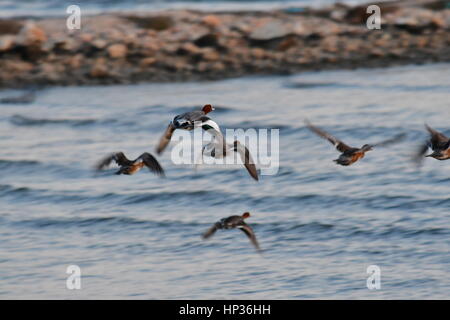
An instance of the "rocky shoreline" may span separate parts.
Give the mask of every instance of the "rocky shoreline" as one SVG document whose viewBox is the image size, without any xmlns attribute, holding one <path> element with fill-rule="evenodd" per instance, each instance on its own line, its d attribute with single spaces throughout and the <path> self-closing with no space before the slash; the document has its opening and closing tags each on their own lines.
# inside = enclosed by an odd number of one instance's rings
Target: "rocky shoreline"
<svg viewBox="0 0 450 320">
<path fill-rule="evenodd" d="M 137 14 L 110 14 L 82 17 L 80 30 L 67 30 L 66 18 L 16 19 L 0 20 L 0 87 L 20 87 L 36 85 L 78 85 L 223 79 L 236 76 L 262 74 L 285 74 L 314 70 L 388 66 L 402 64 L 450 61 L 450 1 L 399 1 L 378 4 L 381 8 L 381 30 L 369 30 L 366 26 L 366 6 L 349 7 L 339 4 L 324 9 L 289 9 L 267 12 L 217 12 L 211 13 L 182 10 Z"/>
</svg>

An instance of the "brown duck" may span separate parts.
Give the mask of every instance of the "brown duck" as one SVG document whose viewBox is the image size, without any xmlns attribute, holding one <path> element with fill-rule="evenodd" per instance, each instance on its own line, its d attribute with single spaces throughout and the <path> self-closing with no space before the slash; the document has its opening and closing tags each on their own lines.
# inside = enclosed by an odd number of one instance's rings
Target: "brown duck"
<svg viewBox="0 0 450 320">
<path fill-rule="evenodd" d="M 203 234 L 203 239 L 207 239 L 211 237 L 219 229 L 232 229 L 237 228 L 243 231 L 247 236 L 250 240 L 253 245 L 259 253 L 261 250 L 253 230 L 244 220 L 251 216 L 249 212 L 245 212 L 243 215 L 239 216 L 240 215 L 235 215 L 225 218 L 224 218 L 217 222 Z"/>
<path fill-rule="evenodd" d="M 120 174 L 131 175 L 137 172 L 145 166 L 152 172 L 159 176 L 164 176 L 164 170 L 156 159 L 150 154 L 146 152 L 142 154 L 134 160 L 130 160 L 125 156 L 123 152 L 117 152 L 109 155 L 103 159 L 97 164 L 96 169 L 101 170 L 109 166 L 112 161 L 116 162 L 120 167 L 116 174 Z"/>
<path fill-rule="evenodd" d="M 426 124 L 424 124 L 430 135 L 430 139 L 421 147 L 415 158 L 416 161 L 419 162 L 425 157 L 431 157 L 438 160 L 446 160 L 450 159 L 450 139 L 446 136 L 440 132 L 436 131 Z M 427 153 L 428 148 L 431 148 L 433 152 L 430 154 L 425 156 L 426 151 Z"/>
<path fill-rule="evenodd" d="M 376 144 L 366 144 L 359 148 L 351 147 L 347 145 L 338 139 L 321 129 L 312 125 L 307 119 L 306 124 L 309 129 L 321 137 L 331 142 L 341 154 L 337 159 L 333 161 L 340 165 L 348 166 L 356 162 L 364 157 L 366 152 L 373 150 L 374 147 L 378 147 L 385 146 L 398 142 L 403 139 L 407 135 L 403 134 L 399 134 L 392 138 L 381 142 Z"/>
</svg>

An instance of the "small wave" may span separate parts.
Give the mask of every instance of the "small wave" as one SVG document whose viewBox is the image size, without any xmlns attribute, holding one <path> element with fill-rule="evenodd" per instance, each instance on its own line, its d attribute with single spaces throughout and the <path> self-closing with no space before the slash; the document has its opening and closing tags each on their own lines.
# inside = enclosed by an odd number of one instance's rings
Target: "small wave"
<svg viewBox="0 0 450 320">
<path fill-rule="evenodd" d="M 428 228 L 412 229 L 396 226 L 398 227 L 390 227 L 383 230 L 380 230 L 377 234 L 382 237 L 394 235 L 402 236 L 400 237 L 404 238 L 413 237 L 421 235 L 446 235 L 450 234 L 450 230 L 448 229 L 436 227 L 434 228 Z"/>
<path fill-rule="evenodd" d="M 251 205 L 261 209 L 268 210 L 272 208 L 278 210 L 286 210 L 295 206 L 299 206 L 310 209 L 322 209 L 325 205 L 331 210 L 350 207 L 379 210 L 392 210 L 413 211 L 427 210 L 430 208 L 446 208 L 450 203 L 450 198 L 418 199 L 413 196 L 405 196 L 401 195 L 395 196 L 387 196 L 387 195 L 371 197 L 350 197 L 335 195 L 304 194 L 302 195 L 276 196 L 255 197 L 249 199 Z"/>
<path fill-rule="evenodd" d="M 12 160 L 0 159 L 0 169 L 7 169 L 18 168 L 34 166 L 42 164 L 38 161 L 30 160 Z"/>
<path fill-rule="evenodd" d="M 197 226 L 200 224 L 180 221 L 168 221 L 170 220 L 160 221 L 144 220 L 128 217 L 114 216 L 112 217 L 100 217 L 82 218 L 78 217 L 74 218 L 40 218 L 20 220 L 11 222 L 13 225 L 21 227 L 42 228 L 70 228 L 68 227 L 86 228 L 98 226 L 118 227 L 123 228 L 136 226 L 143 229 L 158 228 L 165 228 L 175 226 L 184 226 L 188 227 Z"/>
<path fill-rule="evenodd" d="M 374 239 L 399 238 L 403 239 L 423 236 L 426 237 L 440 237 L 450 235 L 450 230 L 445 228 L 435 227 L 407 227 L 395 225 L 383 226 L 375 228 L 366 229 L 362 227 L 347 223 L 337 223 L 331 224 L 313 221 L 308 223 L 298 224 L 281 223 L 265 224 L 252 223 L 253 228 L 260 233 L 265 233 L 270 234 L 287 239 L 296 239 L 301 236 L 302 238 L 306 235 L 315 239 L 330 240 L 328 239 L 343 238 L 347 239 L 354 238 Z"/>
<path fill-rule="evenodd" d="M 56 125 L 81 126 L 85 126 L 97 124 L 102 125 L 111 124 L 115 124 L 127 126 L 132 128 L 137 123 L 133 121 L 125 121 L 121 119 L 112 118 L 100 120 L 96 119 L 58 119 L 38 118 L 34 118 L 21 115 L 13 115 L 10 119 L 11 123 L 18 126 L 33 126 Z"/>
<path fill-rule="evenodd" d="M 342 237 L 359 237 L 381 239 L 385 239 L 391 237 L 404 239 L 407 238 L 415 238 L 421 236 L 441 236 L 450 234 L 450 230 L 445 228 L 433 227 L 415 228 L 411 227 L 411 228 L 400 226 L 388 226 L 384 227 L 379 227 L 375 229 L 371 229 L 353 228 L 346 230 L 341 230 L 340 235 Z"/>
<path fill-rule="evenodd" d="M 0 185 L 0 198 L 5 198 L 12 201 L 17 201 L 37 203 L 55 203 L 59 204 L 63 203 L 74 204 L 103 204 L 109 206 L 113 206 L 122 205 L 127 206 L 144 204 L 151 201 L 154 205 L 166 206 L 170 203 L 175 202 L 179 205 L 191 203 L 209 204 L 220 205 L 228 202 L 237 200 L 234 195 L 224 192 L 216 192 L 216 196 L 212 197 L 209 191 L 162 192 L 150 193 L 138 193 L 132 194 L 108 193 L 95 195 L 76 192 L 66 192 L 43 189 L 37 189 L 25 187 L 17 187 L 9 185 Z"/>
<path fill-rule="evenodd" d="M 305 232 L 306 231 L 315 231 L 319 232 L 322 231 L 324 232 L 332 229 L 336 226 L 332 224 L 328 224 L 317 222 L 309 222 L 311 223 L 297 224 L 280 223 L 276 223 L 268 224 L 267 226 L 256 223 L 251 224 L 254 226 L 260 226 L 265 227 L 265 231 L 271 233 L 281 233 L 293 231 Z"/>
<path fill-rule="evenodd" d="M 0 185 L 0 196 L 14 194 L 18 193 L 21 194 L 26 194 L 32 191 L 32 189 L 25 187 L 14 187 L 10 185 Z"/>
<path fill-rule="evenodd" d="M 405 91 L 417 92 L 418 91 L 439 91 L 448 92 L 450 91 L 450 87 L 445 85 L 417 85 L 413 86 L 405 85 L 393 85 L 389 86 L 372 86 L 372 88 L 375 88 L 383 90 Z"/>
<path fill-rule="evenodd" d="M 159 113 L 160 114 L 166 110 L 166 107 L 162 105 L 148 105 L 140 108 L 136 111 L 136 115 L 147 115 L 155 113 Z"/>
<path fill-rule="evenodd" d="M 121 196 L 122 199 L 121 204 L 127 205 L 132 204 L 137 204 L 151 201 L 155 200 L 162 201 L 170 201 L 172 200 L 181 201 L 184 199 L 192 201 L 199 201 L 200 204 L 202 200 L 205 200 L 211 197 L 210 192 L 208 191 L 203 191 L 194 191 L 188 192 L 190 191 L 180 192 L 166 192 L 147 194 L 140 194 L 128 196 Z M 227 195 L 222 195 L 225 197 Z"/>
<path fill-rule="evenodd" d="M 73 126 L 81 126 L 94 124 L 98 121 L 94 119 L 60 119 L 32 118 L 20 115 L 13 115 L 10 120 L 14 125 L 21 126 L 31 126 L 52 125 L 56 125 L 61 124 Z"/>
<path fill-rule="evenodd" d="M 73 203 L 77 203 L 89 201 L 91 198 L 81 195 L 76 194 L 58 193 L 52 192 L 51 190 L 30 188 L 28 187 L 16 187 L 9 185 L 0 185 L 0 198 L 11 198 L 11 200 L 15 202 L 19 200 L 23 202 L 52 203 L 50 202 L 57 203 L 66 202 Z"/>
<path fill-rule="evenodd" d="M 303 82 L 291 81 L 289 82 L 285 82 L 282 86 L 284 87 L 282 88 L 293 89 L 301 89 L 328 88 L 330 87 L 338 89 L 345 88 L 357 88 L 360 86 L 353 84 L 345 84 L 333 82 Z"/>
<path fill-rule="evenodd" d="M 36 98 L 34 91 L 30 91 L 32 92 L 27 92 L 22 94 L 18 96 L 15 96 L 0 98 L 0 103 L 7 104 L 28 104 L 34 102 L 34 101 Z"/>
<path fill-rule="evenodd" d="M 130 193 L 110 193 L 95 194 L 74 191 L 68 192 L 7 185 L 0 185 L 0 198 L 5 198 L 14 201 L 22 201 L 40 203 L 51 203 L 88 204 L 104 204 L 108 206 L 138 206 L 148 203 L 157 206 L 164 206 L 171 205 L 182 206 L 193 203 L 218 206 L 246 200 L 249 205 L 262 210 L 287 210 L 293 207 L 301 207 L 306 210 L 317 209 L 321 210 L 325 205 L 330 210 L 338 210 L 342 208 L 353 207 L 355 211 L 360 208 L 367 210 L 390 210 L 413 211 L 417 212 L 431 208 L 446 208 L 450 203 L 450 198 L 419 199 L 413 196 L 399 195 L 392 196 L 384 195 L 369 197 L 353 197 L 337 195 L 305 194 L 280 196 L 276 195 L 269 195 L 265 197 L 244 195 L 239 193 L 216 191 L 212 194 L 210 190 L 201 190 L 170 192 L 164 191 Z"/>
<path fill-rule="evenodd" d="M 44 163 L 39 161 L 33 160 L 14 160 L 0 159 L 0 170 L 4 170 L 7 171 L 9 176 L 13 175 L 18 176 L 35 176 L 50 175 L 55 177 L 64 178 L 72 177 L 80 175 L 80 171 L 70 166 L 62 164 L 48 163 Z"/>
<path fill-rule="evenodd" d="M 304 89 L 313 88 L 328 87 L 336 85 L 336 83 L 330 82 L 324 82 L 320 83 L 320 82 L 315 83 L 311 82 L 298 82 L 290 81 L 292 82 L 287 82 L 283 83 L 283 87 L 285 88 L 294 89 Z"/>
<path fill-rule="evenodd" d="M 88 227 L 94 225 L 102 224 L 113 225 L 126 225 L 143 224 L 147 222 L 125 217 L 96 217 L 94 218 L 59 218 L 61 219 L 47 218 L 31 219 L 19 221 L 15 221 L 14 224 L 19 225 L 31 227 L 41 228 L 50 227 L 61 227 L 61 228 L 74 226 L 79 227 Z"/>
</svg>

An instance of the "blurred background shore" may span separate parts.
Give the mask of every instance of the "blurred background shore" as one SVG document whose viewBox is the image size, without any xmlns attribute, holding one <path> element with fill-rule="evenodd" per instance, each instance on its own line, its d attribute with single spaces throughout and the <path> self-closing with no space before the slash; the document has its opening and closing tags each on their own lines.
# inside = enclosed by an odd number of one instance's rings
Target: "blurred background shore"
<svg viewBox="0 0 450 320">
<path fill-rule="evenodd" d="M 158 2 L 153 6 L 156 10 L 140 10 L 141 1 L 124 11 L 113 2 L 108 11 L 104 2 L 91 2 L 85 15 L 81 4 L 81 30 L 67 30 L 65 8 L 59 11 L 49 9 L 47 15 L 43 14 L 45 8 L 31 5 L 43 4 L 38 1 L 30 1 L 24 10 L 12 3 L 8 6 L 3 2 L 0 24 L 0 86 L 6 88 L 21 87 L 33 85 L 73 85 L 206 80 L 260 74 L 286 74 L 316 70 L 391 66 L 414 63 L 445 62 L 450 61 L 450 1 L 398 1 L 377 3 L 381 8 L 381 30 L 367 29 L 367 4 L 349 4 L 325 2 L 325 6 L 318 7 L 311 2 L 300 2 L 305 6 L 298 6 L 298 2 L 284 2 L 284 6 L 270 6 L 264 2 L 249 6 L 250 10 L 241 10 L 242 6 L 230 6 L 221 1 L 212 11 L 214 1 L 205 2 L 211 6 L 196 6 L 200 9 L 177 9 L 175 4 L 165 7 Z M 97 14 L 102 10 L 108 13 Z"/>
</svg>

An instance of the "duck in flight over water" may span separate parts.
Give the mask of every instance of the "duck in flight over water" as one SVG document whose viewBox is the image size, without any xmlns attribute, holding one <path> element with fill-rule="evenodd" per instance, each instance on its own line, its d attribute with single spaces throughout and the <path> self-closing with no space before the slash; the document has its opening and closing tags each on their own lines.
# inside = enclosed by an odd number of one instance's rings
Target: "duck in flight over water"
<svg viewBox="0 0 450 320">
<path fill-rule="evenodd" d="M 235 215 L 225 218 L 224 218 L 217 222 L 211 227 L 202 235 L 203 239 L 207 239 L 214 235 L 218 229 L 232 229 L 237 228 L 243 231 L 247 236 L 251 242 L 258 252 L 261 252 L 259 245 L 253 230 L 244 220 L 251 216 L 249 212 L 245 212 L 242 216 Z"/>
<path fill-rule="evenodd" d="M 164 177 L 165 175 L 163 169 L 157 160 L 150 154 L 146 152 L 142 154 L 134 160 L 130 160 L 125 156 L 123 152 L 117 152 L 109 155 L 103 159 L 97 164 L 96 168 L 98 171 L 103 169 L 109 166 L 112 161 L 116 162 L 120 167 L 116 174 L 121 175 L 119 174 L 131 175 L 137 172 L 145 166 L 152 172 L 159 176 Z"/>
<path fill-rule="evenodd" d="M 338 159 L 334 160 L 338 165 L 348 166 L 356 162 L 364 157 L 366 152 L 373 150 L 374 147 L 381 147 L 389 145 L 400 141 L 404 139 L 406 135 L 403 133 L 399 134 L 392 138 L 381 142 L 376 144 L 366 144 L 359 148 L 350 147 L 338 139 L 321 129 L 317 127 L 312 125 L 307 119 L 305 122 L 308 128 L 319 136 L 331 142 L 341 154 Z"/>
<path fill-rule="evenodd" d="M 258 173 L 255 163 L 247 147 L 236 140 L 232 144 L 226 143 L 225 139 L 220 130 L 219 126 L 215 122 L 211 120 L 206 120 L 202 125 L 202 129 L 209 133 L 213 137 L 213 141 L 204 146 L 202 150 L 202 156 L 204 155 L 212 157 L 217 159 L 226 157 L 235 152 L 239 154 L 242 162 L 250 175 L 253 179 L 257 181 L 259 180 Z"/>
<path fill-rule="evenodd" d="M 430 139 L 422 146 L 418 152 L 415 157 L 416 162 L 420 164 L 424 157 L 431 157 L 438 160 L 446 160 L 450 159 L 450 139 L 442 133 L 435 130 L 426 124 L 424 124 L 430 135 Z M 425 156 L 426 151 L 427 153 L 428 148 L 431 148 L 433 152 L 430 154 Z"/>
<path fill-rule="evenodd" d="M 193 111 L 181 114 L 176 116 L 169 124 L 163 135 L 160 140 L 158 145 L 156 149 L 157 154 L 161 154 L 165 149 L 169 143 L 172 137 L 173 133 L 176 129 L 191 130 L 195 128 L 197 124 L 200 124 L 211 119 L 206 115 L 215 109 L 209 103 L 200 110 Z"/>
</svg>

